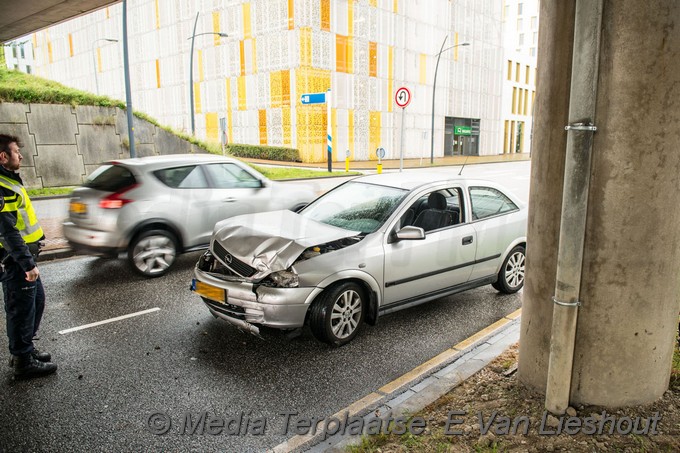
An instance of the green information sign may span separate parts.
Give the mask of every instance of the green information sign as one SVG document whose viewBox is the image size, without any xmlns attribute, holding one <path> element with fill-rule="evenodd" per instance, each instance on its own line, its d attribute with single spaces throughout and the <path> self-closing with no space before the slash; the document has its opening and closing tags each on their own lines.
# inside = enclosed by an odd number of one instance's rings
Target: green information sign
<svg viewBox="0 0 680 453">
<path fill-rule="evenodd" d="M 472 128 L 469 126 L 454 126 L 454 134 L 457 135 L 472 135 Z"/>
</svg>

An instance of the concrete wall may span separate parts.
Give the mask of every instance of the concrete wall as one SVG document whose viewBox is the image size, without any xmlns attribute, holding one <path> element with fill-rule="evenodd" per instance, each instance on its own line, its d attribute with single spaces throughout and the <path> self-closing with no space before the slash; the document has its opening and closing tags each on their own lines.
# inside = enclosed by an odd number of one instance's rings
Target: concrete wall
<svg viewBox="0 0 680 453">
<path fill-rule="evenodd" d="M 0 133 L 18 136 L 23 142 L 23 160 L 21 174 L 27 187 L 38 188 L 78 185 L 103 162 L 115 159 L 129 158 L 127 120 L 125 111 L 115 107 L 78 106 L 63 105 L 0 103 Z M 201 153 L 206 151 L 144 120 L 134 117 L 135 142 L 137 157 L 185 153 Z"/>
</svg>

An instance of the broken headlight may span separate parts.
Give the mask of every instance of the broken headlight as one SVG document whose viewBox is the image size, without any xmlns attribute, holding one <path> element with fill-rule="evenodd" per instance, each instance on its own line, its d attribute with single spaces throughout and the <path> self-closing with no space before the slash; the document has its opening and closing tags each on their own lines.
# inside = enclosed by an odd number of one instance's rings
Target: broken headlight
<svg viewBox="0 0 680 453">
<path fill-rule="evenodd" d="M 261 283 L 270 286 L 286 288 L 291 288 L 298 287 L 299 281 L 298 274 L 294 272 L 287 270 L 275 272 L 267 276 L 265 280 Z"/>
</svg>

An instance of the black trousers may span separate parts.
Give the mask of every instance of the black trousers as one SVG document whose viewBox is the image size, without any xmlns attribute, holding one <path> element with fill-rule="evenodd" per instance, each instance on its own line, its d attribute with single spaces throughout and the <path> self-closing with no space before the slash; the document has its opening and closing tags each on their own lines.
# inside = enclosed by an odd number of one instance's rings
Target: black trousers
<svg viewBox="0 0 680 453">
<path fill-rule="evenodd" d="M 9 341 L 9 350 L 11 354 L 18 356 L 26 356 L 34 350 L 33 338 L 37 332 L 41 321 L 45 305 L 45 292 L 40 278 L 33 282 L 28 282 L 24 271 L 18 265 L 12 264 L 6 270 L 5 279 L 2 283 L 7 326 L 7 333 Z"/>
</svg>

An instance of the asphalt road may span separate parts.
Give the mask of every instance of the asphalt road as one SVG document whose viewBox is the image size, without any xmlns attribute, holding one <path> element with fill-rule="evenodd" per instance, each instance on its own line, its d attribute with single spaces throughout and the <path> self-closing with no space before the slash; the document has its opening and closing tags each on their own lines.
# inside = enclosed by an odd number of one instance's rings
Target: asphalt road
<svg viewBox="0 0 680 453">
<path fill-rule="evenodd" d="M 48 305 L 36 347 L 51 352 L 60 368 L 55 375 L 30 381 L 13 381 L 9 366 L 0 377 L 0 451 L 265 451 L 295 434 L 284 430 L 284 413 L 294 411 L 301 417 L 326 418 L 513 311 L 521 306 L 521 295 L 504 296 L 487 286 L 386 316 L 374 327 L 367 326 L 353 342 L 337 350 L 315 341 L 307 329 L 294 339 L 275 331 L 266 331 L 264 340 L 242 333 L 218 319 L 213 319 L 197 296 L 188 290 L 193 266 L 201 253 L 183 255 L 167 276 L 149 280 L 136 276 L 123 261 L 89 257 L 42 263 L 41 274 L 47 293 Z M 525 199 L 518 189 L 528 188 L 528 165 L 507 164 L 499 169 L 486 164 L 485 174 L 510 186 Z M 217 435 L 191 433 L 191 424 L 196 424 L 202 413 L 232 422 L 230 426 L 242 429 L 240 434 L 230 434 L 228 429 Z M 142 311 L 155 311 L 72 332 L 65 330 Z M 166 434 L 154 434 L 147 424 L 151 417 L 152 427 L 159 430 L 168 419 L 172 422 Z M 0 351 L 8 351 L 4 322 L 0 329 Z"/>
</svg>

